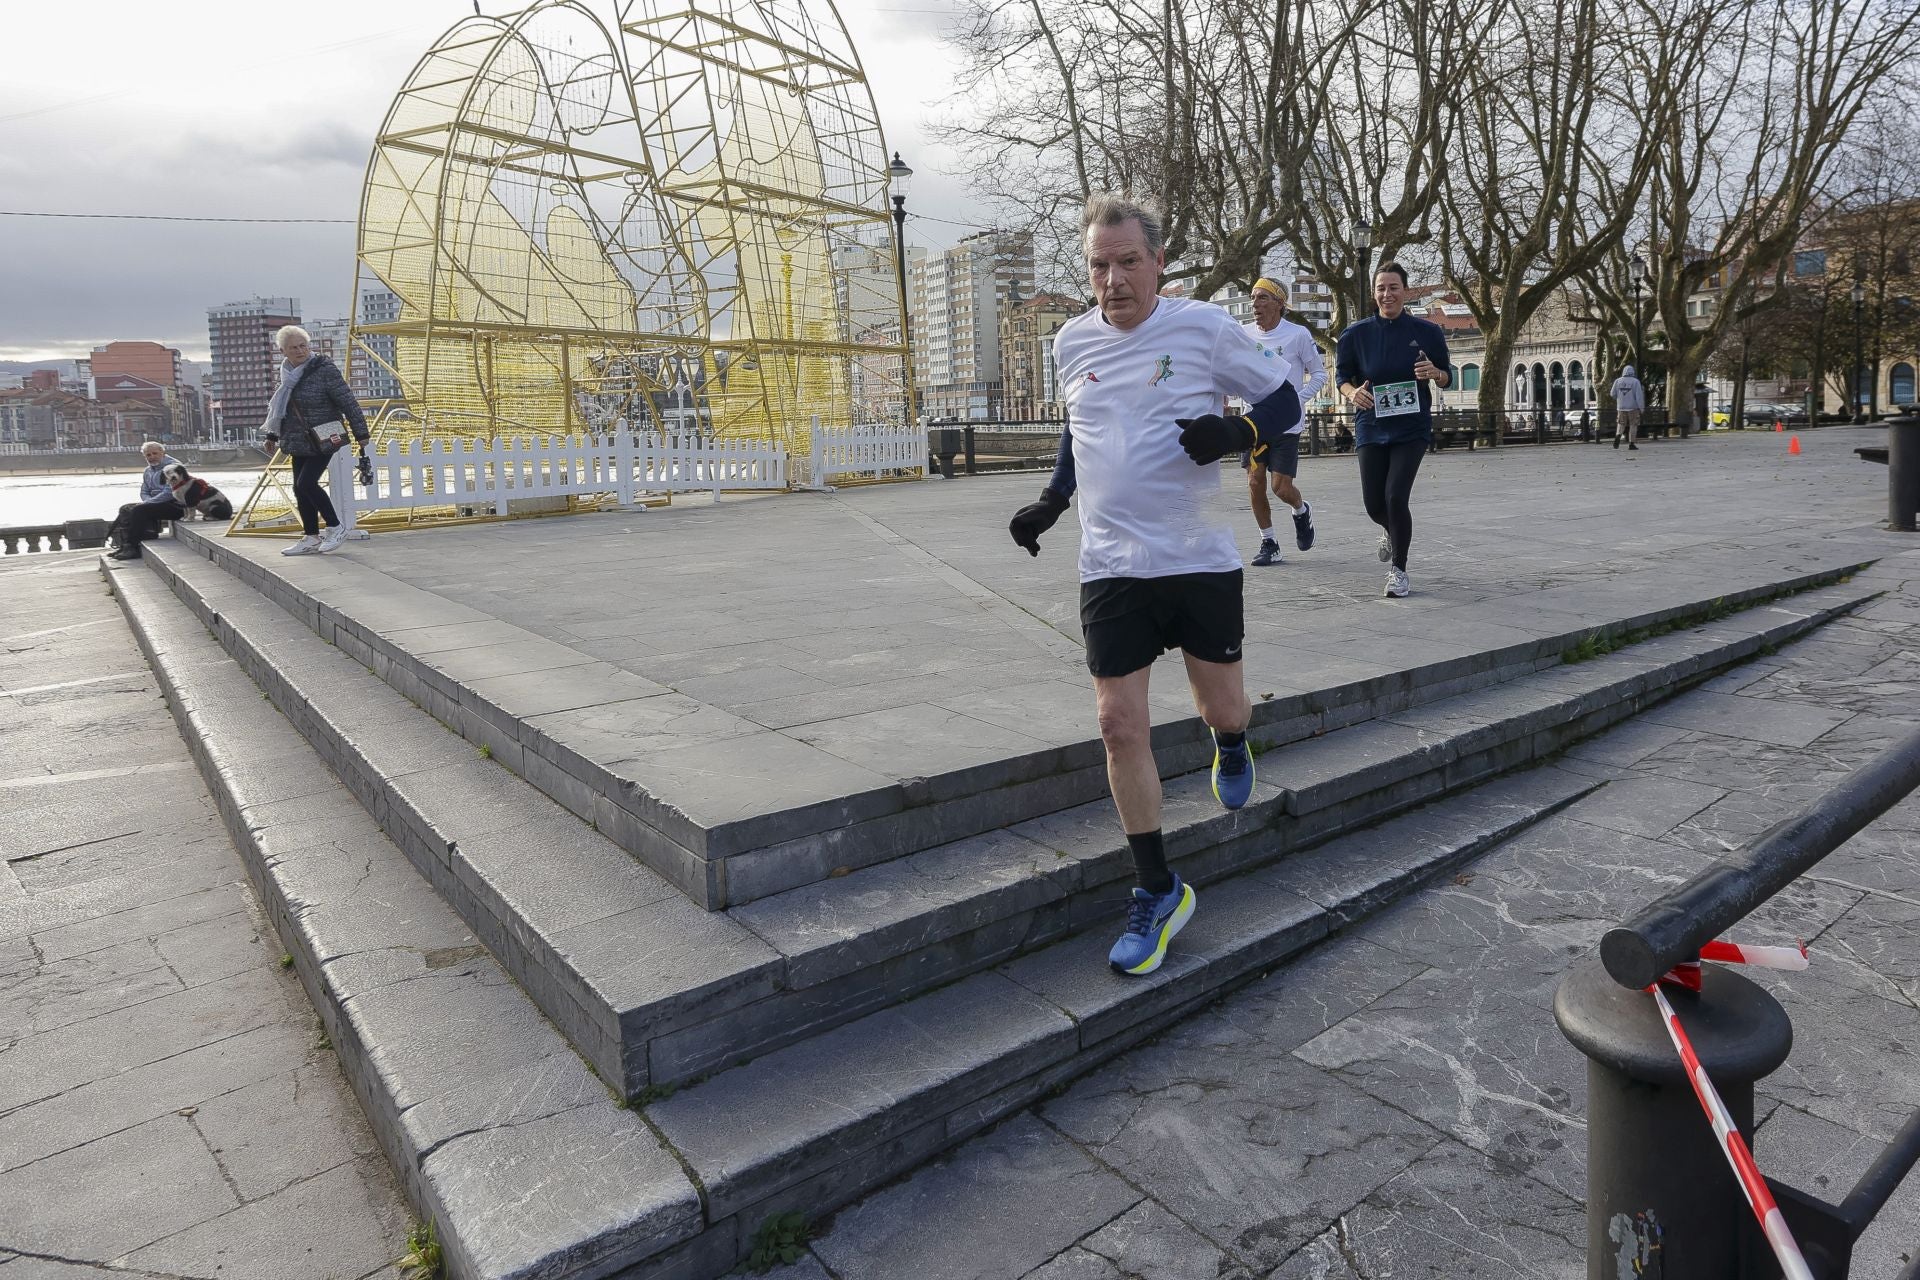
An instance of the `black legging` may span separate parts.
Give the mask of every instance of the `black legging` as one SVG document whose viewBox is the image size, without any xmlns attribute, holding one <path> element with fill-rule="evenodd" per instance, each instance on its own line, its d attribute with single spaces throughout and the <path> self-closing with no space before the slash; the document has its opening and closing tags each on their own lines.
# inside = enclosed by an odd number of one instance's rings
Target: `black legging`
<svg viewBox="0 0 1920 1280">
<path fill-rule="evenodd" d="M 329 527 L 337 526 L 339 522 L 336 512 L 325 489 L 320 484 L 321 477 L 327 472 L 329 459 L 325 456 L 293 456 L 293 490 L 304 533 L 310 537 L 319 533 L 319 520 L 323 518 Z"/>
<path fill-rule="evenodd" d="M 1428 444 L 1424 439 L 1362 446 L 1357 450 L 1365 506 L 1369 518 L 1387 531 L 1390 540 L 1393 565 L 1404 572 L 1412 534 L 1412 521 L 1409 502 L 1412 487 Z"/>
</svg>

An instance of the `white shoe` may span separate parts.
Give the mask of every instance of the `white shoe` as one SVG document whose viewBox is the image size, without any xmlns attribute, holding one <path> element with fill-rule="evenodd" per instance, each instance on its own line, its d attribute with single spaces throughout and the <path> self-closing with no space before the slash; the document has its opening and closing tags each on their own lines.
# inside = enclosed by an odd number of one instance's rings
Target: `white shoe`
<svg viewBox="0 0 1920 1280">
<path fill-rule="evenodd" d="M 318 536 L 310 535 L 303 537 L 294 544 L 283 549 L 281 555 L 286 556 L 316 554 L 323 550 L 321 540 Z"/>
<path fill-rule="evenodd" d="M 1387 575 L 1384 594 L 1388 598 L 1406 598 L 1410 593 L 1410 583 L 1405 571 L 1395 568 L 1390 568 Z"/>
<path fill-rule="evenodd" d="M 318 545 L 318 552 L 325 553 L 335 551 L 343 544 L 347 536 L 347 531 L 344 526 L 335 526 L 328 529 L 321 538 Z"/>
<path fill-rule="evenodd" d="M 1390 536 L 1383 534 L 1379 541 L 1377 549 L 1377 557 L 1380 562 L 1385 563 L 1390 562 L 1392 558 L 1392 552 Z"/>
</svg>

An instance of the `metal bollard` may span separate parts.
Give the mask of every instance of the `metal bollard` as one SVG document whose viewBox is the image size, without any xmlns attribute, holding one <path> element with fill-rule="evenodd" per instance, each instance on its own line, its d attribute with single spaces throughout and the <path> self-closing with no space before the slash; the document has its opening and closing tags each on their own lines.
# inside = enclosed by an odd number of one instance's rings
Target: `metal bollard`
<svg viewBox="0 0 1920 1280">
<path fill-rule="evenodd" d="M 1572 970 L 1555 995 L 1554 1013 L 1563 1034 L 1588 1057 L 1588 1280 L 1635 1276 L 1648 1280 L 1739 1280 L 1771 1274 L 1772 1257 L 1687 1080 L 1650 995 L 1618 985 L 1594 957 Z M 1701 994 L 1670 988 L 1667 993 L 1737 1126 L 1752 1143 L 1754 1084 L 1782 1065 L 1792 1046 L 1792 1029 L 1785 1011 L 1765 990 L 1736 973 L 1708 964 Z"/>
<path fill-rule="evenodd" d="M 1889 506 L 1889 524 L 1894 531 L 1916 531 L 1916 512 L 1920 510 L 1920 415 L 1888 420 Z"/>
</svg>

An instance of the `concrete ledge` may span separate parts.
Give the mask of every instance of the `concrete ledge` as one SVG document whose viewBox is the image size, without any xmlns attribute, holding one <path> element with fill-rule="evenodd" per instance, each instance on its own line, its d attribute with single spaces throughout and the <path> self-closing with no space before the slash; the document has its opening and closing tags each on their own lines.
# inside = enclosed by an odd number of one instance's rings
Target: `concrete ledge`
<svg viewBox="0 0 1920 1280">
<path fill-rule="evenodd" d="M 325 762 L 264 702 L 250 677 L 232 659 L 212 658 L 209 634 L 150 574 L 128 565 L 108 574 L 259 893 L 376 1134 L 418 1213 L 436 1222 L 452 1277 L 518 1279 L 605 1276 L 693 1241 L 704 1229 L 700 1196 L 679 1162 L 638 1114 L 618 1108 L 598 1080 L 346 790 L 330 779 Z M 287 770 L 328 784 L 299 798 L 282 799 L 270 783 Z M 248 767 L 262 758 L 276 762 L 271 772 Z"/>
<path fill-rule="evenodd" d="M 299 587 L 227 544 L 186 529 L 179 541 L 252 586 L 439 720 L 590 822 L 705 908 L 734 906 L 1104 796 L 1101 744 L 1090 738 L 922 778 L 889 780 L 565 647 L 350 562 L 330 562 Z M 1434 661 L 1259 703 L 1254 709 L 1254 737 L 1276 747 L 1558 665 L 1562 652 L 1592 634 L 1609 639 L 1842 575 L 1862 565 L 1851 563 L 1715 595 L 1676 584 L 1672 602 L 1623 601 L 1619 618 L 1594 628 L 1542 604 L 1548 636 L 1495 647 L 1436 643 Z M 718 807 L 696 783 L 727 762 L 729 739 L 755 735 L 762 773 L 813 778 L 834 797 L 790 804 L 748 788 Z M 1156 725 L 1153 738 L 1164 777 L 1190 772 L 1210 760 L 1211 746 L 1198 719 Z M 632 732 L 663 717 L 676 723 L 698 719 L 697 741 L 660 758 L 634 755 Z M 582 689 L 603 688 L 594 703 L 581 704 Z M 503 675 L 496 666 L 509 659 L 524 671 Z"/>
<path fill-rule="evenodd" d="M 787 1046 L 1090 928 L 1108 928 L 1126 891 L 1127 859 L 1103 798 L 708 915 L 567 811 L 436 725 L 385 685 L 215 567 L 173 551 L 152 556 L 153 566 L 214 630 L 512 974 L 614 1088 L 626 1096 L 680 1083 Z M 1170 859 L 1194 883 L 1206 886 L 1541 757 L 1871 594 L 1864 588 L 1830 588 L 1575 667 L 1560 667 L 1266 752 L 1254 801 L 1236 814 L 1219 810 L 1202 771 L 1169 780 L 1164 813 Z"/>
</svg>

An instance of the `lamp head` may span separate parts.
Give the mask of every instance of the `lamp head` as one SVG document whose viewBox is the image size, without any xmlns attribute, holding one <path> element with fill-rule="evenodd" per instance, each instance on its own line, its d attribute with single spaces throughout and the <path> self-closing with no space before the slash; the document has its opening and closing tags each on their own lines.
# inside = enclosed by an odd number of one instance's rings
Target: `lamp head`
<svg viewBox="0 0 1920 1280">
<path fill-rule="evenodd" d="M 1856 277 L 1852 285 L 1850 292 L 1852 302 L 1857 307 L 1863 303 L 1865 294 L 1863 278 Z"/>
<path fill-rule="evenodd" d="M 1367 249 L 1371 247 L 1371 224 L 1363 215 L 1355 220 L 1353 232 L 1355 246 L 1360 249 Z"/>
<path fill-rule="evenodd" d="M 905 163 L 896 150 L 886 171 L 890 190 L 896 202 L 904 201 L 914 171 Z"/>
</svg>

